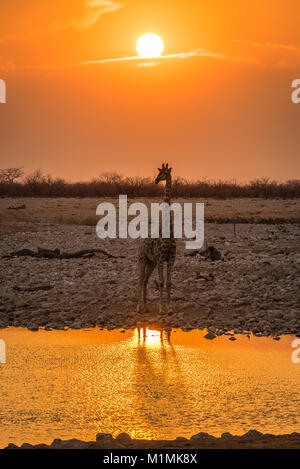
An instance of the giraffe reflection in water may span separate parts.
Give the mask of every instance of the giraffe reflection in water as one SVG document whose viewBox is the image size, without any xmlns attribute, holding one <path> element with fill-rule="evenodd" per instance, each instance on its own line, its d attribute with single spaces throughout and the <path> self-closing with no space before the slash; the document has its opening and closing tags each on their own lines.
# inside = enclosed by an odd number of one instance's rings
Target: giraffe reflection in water
<svg viewBox="0 0 300 469">
<path fill-rule="evenodd" d="M 153 337 L 157 336 L 156 332 L 159 332 L 160 341 L 162 345 L 164 344 L 164 340 L 167 339 L 168 344 L 171 345 L 171 340 L 170 342 L 171 334 L 171 329 L 162 329 L 158 331 L 149 329 L 146 327 L 142 327 L 144 328 L 139 327 L 137 330 L 138 336 L 138 344 L 139 342 L 139 345 L 142 340 L 145 344 L 149 336 Z M 148 330 L 148 335 L 147 333 Z"/>
<path fill-rule="evenodd" d="M 172 334 L 174 334 L 171 329 L 153 330 L 145 327 L 137 329 L 136 363 L 133 386 L 135 399 L 135 411 L 142 416 L 146 426 L 154 432 L 157 426 L 162 427 L 176 424 L 181 427 L 189 424 L 190 419 L 194 412 L 192 399 L 185 384 L 184 373 L 180 365 L 175 348 L 172 344 Z"/>
</svg>

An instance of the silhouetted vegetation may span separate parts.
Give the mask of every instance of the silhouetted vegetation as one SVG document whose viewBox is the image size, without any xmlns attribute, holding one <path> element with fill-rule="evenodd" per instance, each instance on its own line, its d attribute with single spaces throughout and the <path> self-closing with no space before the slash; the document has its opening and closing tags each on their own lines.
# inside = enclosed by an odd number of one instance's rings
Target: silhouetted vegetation
<svg viewBox="0 0 300 469">
<path fill-rule="evenodd" d="M 23 168 L 10 168 L 0 170 L 0 197 L 67 197 L 92 198 L 117 197 L 121 194 L 127 194 L 129 198 L 156 197 L 161 196 L 163 189 L 162 185 L 154 185 L 153 178 L 131 177 L 125 177 L 115 173 L 106 173 L 96 178 L 86 182 L 68 182 L 61 178 L 54 178 L 49 175 L 45 175 L 40 169 L 23 178 Z M 277 182 L 265 177 L 243 184 L 232 181 L 212 181 L 204 179 L 192 181 L 178 177 L 173 179 L 173 198 L 205 198 L 209 197 L 221 199 L 234 198 L 263 198 L 268 199 L 275 198 L 288 199 L 300 197 L 300 180 L 291 180 L 284 182 Z"/>
<path fill-rule="evenodd" d="M 22 168 L 10 167 L 12 168 L 0 169 L 0 183 L 9 184 L 10 184 L 14 183 L 17 179 L 21 178 L 24 174 L 23 168 Z"/>
</svg>

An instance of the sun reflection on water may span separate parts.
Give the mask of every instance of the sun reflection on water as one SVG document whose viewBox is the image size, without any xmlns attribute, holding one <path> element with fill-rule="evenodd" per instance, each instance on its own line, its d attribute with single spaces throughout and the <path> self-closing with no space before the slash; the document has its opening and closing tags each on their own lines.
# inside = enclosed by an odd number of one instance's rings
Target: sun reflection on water
<svg viewBox="0 0 300 469">
<path fill-rule="evenodd" d="M 148 347 L 159 347 L 163 346 L 164 342 L 167 341 L 170 345 L 170 342 L 171 330 L 157 330 L 146 327 L 141 328 L 136 328 L 134 331 L 135 337 L 137 337 L 138 343 L 142 343 Z"/>
</svg>

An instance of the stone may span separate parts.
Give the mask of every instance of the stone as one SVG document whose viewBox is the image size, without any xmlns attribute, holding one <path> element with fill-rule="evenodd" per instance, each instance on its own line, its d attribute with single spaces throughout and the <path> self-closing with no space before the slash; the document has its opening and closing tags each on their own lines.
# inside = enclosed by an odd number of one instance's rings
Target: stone
<svg viewBox="0 0 300 469">
<path fill-rule="evenodd" d="M 58 442 L 56 447 L 62 449 L 83 449 L 87 447 L 87 443 L 83 441 L 76 439 L 72 439 L 68 440 L 61 440 L 59 444 Z"/>
<path fill-rule="evenodd" d="M 112 434 L 106 433 L 99 433 L 96 435 L 96 439 L 97 443 L 99 441 L 113 441 L 113 439 Z"/>
<path fill-rule="evenodd" d="M 125 433 L 119 433 L 121 434 L 117 435 L 116 440 L 117 441 L 121 443 L 122 444 L 130 443 L 131 441 L 131 436 L 129 434 Z"/>
<path fill-rule="evenodd" d="M 33 445 L 28 443 L 23 443 L 20 448 L 23 449 L 32 449 L 33 447 Z"/>
<path fill-rule="evenodd" d="M 205 338 L 211 340 L 215 339 L 217 337 L 216 334 L 212 333 L 214 332 L 209 331 L 204 337 Z"/>
<path fill-rule="evenodd" d="M 60 439 L 54 439 L 52 443 L 51 442 L 51 447 L 54 448 L 58 447 L 61 443 L 63 441 Z"/>
<path fill-rule="evenodd" d="M 18 446 L 12 443 L 9 443 L 7 447 L 4 449 L 14 449 L 18 448 Z"/>
<path fill-rule="evenodd" d="M 260 432 L 256 430 L 250 430 L 242 436 L 242 438 L 249 439 L 256 438 L 260 438 L 265 436 Z"/>
<path fill-rule="evenodd" d="M 204 432 L 200 432 L 200 433 L 194 435 L 190 438 L 191 440 L 202 439 L 211 439 L 209 440 L 215 439 L 215 437 L 209 434 Z"/>
<path fill-rule="evenodd" d="M 223 433 L 222 432 L 221 438 L 225 439 L 229 438 L 233 438 L 234 437 L 231 433 L 227 432 Z"/>
</svg>

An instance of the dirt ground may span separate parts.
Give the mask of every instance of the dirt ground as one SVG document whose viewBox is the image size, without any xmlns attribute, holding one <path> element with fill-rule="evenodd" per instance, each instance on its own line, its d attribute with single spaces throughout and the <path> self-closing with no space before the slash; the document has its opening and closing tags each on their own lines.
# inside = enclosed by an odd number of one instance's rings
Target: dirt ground
<svg viewBox="0 0 300 469">
<path fill-rule="evenodd" d="M 205 216 L 210 222 L 205 223 L 205 241 L 220 253 L 220 259 L 212 259 L 186 249 L 183 240 L 177 241 L 177 257 L 173 273 L 172 310 L 158 315 L 158 292 L 155 272 L 149 282 L 149 312 L 136 314 L 138 276 L 137 261 L 138 240 L 102 240 L 97 237 L 95 229 L 97 219 L 95 212 L 99 201 L 95 199 L 0 199 L 1 225 L 0 230 L 0 327 L 23 326 L 36 331 L 40 326 L 48 329 L 79 328 L 83 327 L 130 328 L 152 324 L 163 328 L 178 327 L 188 330 L 194 328 L 208 328 L 215 336 L 230 331 L 279 336 L 286 333 L 300 334 L 299 282 L 299 269 L 300 251 L 298 223 L 300 200 L 265 200 L 261 199 L 205 200 Z M 14 251 L 28 249 L 37 252 L 38 248 L 49 249 L 59 249 L 62 254 L 81 250 L 102 249 L 103 252 L 86 254 L 79 258 L 52 258 L 21 256 L 8 256 Z M 24 202 L 27 208 L 23 210 L 8 210 L 8 206 L 17 206 Z M 237 215 L 244 223 L 237 223 L 235 236 L 232 221 Z"/>
<path fill-rule="evenodd" d="M 55 224 L 80 225 L 85 225 L 96 226 L 97 221 L 96 210 L 97 205 L 103 201 L 113 203 L 118 211 L 118 199 L 109 199 L 101 200 L 89 198 L 77 199 L 79 198 L 26 198 L 22 199 L 14 198 L 5 198 L 0 200 L 1 230 L 12 229 L 14 224 L 24 222 Z M 248 198 L 223 200 L 211 199 L 206 198 L 202 200 L 190 199 L 175 199 L 172 201 L 181 203 L 188 202 L 192 203 L 201 202 L 205 203 L 205 217 L 211 221 L 228 220 L 234 217 L 238 217 L 250 223 L 276 220 L 275 221 L 284 223 L 289 222 L 296 222 L 300 223 L 300 199 L 285 200 L 271 199 Z M 145 203 L 149 206 L 151 202 L 160 202 L 160 200 L 151 199 L 136 200 L 138 199 L 128 199 L 128 205 L 137 201 Z M 7 210 L 8 207 L 17 207 L 23 204 L 27 205 L 25 210 Z"/>
</svg>

